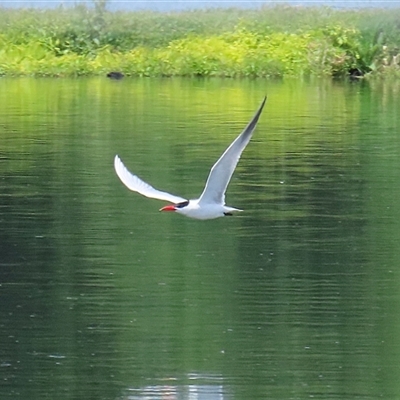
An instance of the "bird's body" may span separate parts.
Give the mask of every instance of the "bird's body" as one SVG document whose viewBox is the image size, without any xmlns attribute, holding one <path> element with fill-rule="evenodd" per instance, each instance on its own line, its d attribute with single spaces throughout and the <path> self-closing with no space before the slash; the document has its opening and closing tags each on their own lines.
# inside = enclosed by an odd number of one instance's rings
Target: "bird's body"
<svg viewBox="0 0 400 400">
<path fill-rule="evenodd" d="M 182 207 L 179 207 L 179 203 L 176 205 L 171 205 L 163 207 L 161 211 L 174 211 L 186 216 L 196 219 L 202 220 L 213 219 L 225 216 L 230 215 L 234 212 L 242 211 L 242 210 L 227 206 L 222 204 L 214 203 L 206 203 L 202 205 L 199 199 L 192 199 L 194 200 L 189 200 L 188 204 Z"/>
<path fill-rule="evenodd" d="M 250 140 L 266 101 L 265 97 L 259 108 L 252 119 L 242 133 L 235 139 L 218 160 L 211 169 L 204 189 L 199 199 L 189 200 L 165 192 L 159 191 L 128 171 L 117 154 L 115 157 L 114 162 L 115 171 L 123 183 L 131 190 L 139 193 L 147 197 L 168 201 L 174 204 L 163 207 L 160 211 L 173 211 L 191 218 L 203 220 L 213 219 L 228 215 L 241 210 L 231 207 L 225 206 L 225 192 L 242 152 Z"/>
</svg>

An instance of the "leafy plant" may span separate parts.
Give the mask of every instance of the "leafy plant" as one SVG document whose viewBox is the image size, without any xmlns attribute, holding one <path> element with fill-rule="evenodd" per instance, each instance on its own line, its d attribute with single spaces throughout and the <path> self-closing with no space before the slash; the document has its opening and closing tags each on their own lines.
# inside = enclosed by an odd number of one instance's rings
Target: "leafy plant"
<svg viewBox="0 0 400 400">
<path fill-rule="evenodd" d="M 262 7 L 256 10 L 222 9 L 188 11 L 167 13 L 149 12 L 111 12 L 107 10 L 107 0 L 94 0 L 91 7 L 80 3 L 73 7 L 41 10 L 37 9 L 0 9 L 0 74 L 59 75 L 103 74 L 110 70 L 120 70 L 126 74 L 142 76 L 180 76 L 275 77 L 312 75 L 344 76 L 355 71 L 361 75 L 374 76 L 397 75 L 399 67 L 398 58 L 400 51 L 400 9 L 383 10 L 336 10 L 326 7 L 294 7 L 283 5 L 272 7 Z"/>
</svg>

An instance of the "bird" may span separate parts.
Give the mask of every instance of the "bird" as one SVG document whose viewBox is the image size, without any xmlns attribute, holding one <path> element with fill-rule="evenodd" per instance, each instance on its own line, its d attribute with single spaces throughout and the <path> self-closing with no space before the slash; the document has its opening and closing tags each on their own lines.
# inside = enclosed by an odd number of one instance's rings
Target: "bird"
<svg viewBox="0 0 400 400">
<path fill-rule="evenodd" d="M 156 189 L 132 173 L 127 169 L 117 154 L 114 159 L 114 167 L 117 175 L 124 185 L 129 189 L 146 197 L 162 200 L 172 203 L 161 208 L 159 211 L 174 212 L 194 219 L 203 220 L 213 219 L 225 216 L 230 216 L 234 213 L 242 210 L 225 205 L 225 193 L 231 178 L 243 151 L 249 142 L 255 129 L 267 99 L 265 96 L 253 117 L 245 128 L 240 134 L 229 146 L 213 166 L 210 171 L 204 189 L 199 198 L 190 200 L 162 191 Z"/>
</svg>

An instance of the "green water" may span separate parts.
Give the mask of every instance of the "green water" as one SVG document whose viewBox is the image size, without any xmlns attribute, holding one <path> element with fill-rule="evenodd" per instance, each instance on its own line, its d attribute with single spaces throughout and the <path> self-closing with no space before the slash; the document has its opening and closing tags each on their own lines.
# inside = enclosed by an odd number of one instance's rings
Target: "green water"
<svg viewBox="0 0 400 400">
<path fill-rule="evenodd" d="M 0 399 L 200 399 L 400 399 L 400 189 L 399 90 L 392 86 L 319 81 L 310 83 L 231 80 L 125 79 L 119 82 L 97 79 L 0 79 Z M 253 138 L 244 153 L 227 192 L 227 204 L 245 210 L 234 217 L 208 221 L 191 220 L 175 214 L 157 212 L 166 203 L 145 198 L 126 190 L 113 171 L 113 156 L 118 153 L 130 169 L 156 187 L 187 198 L 200 195 L 210 167 L 250 119 L 265 93 L 269 100 Z"/>
</svg>

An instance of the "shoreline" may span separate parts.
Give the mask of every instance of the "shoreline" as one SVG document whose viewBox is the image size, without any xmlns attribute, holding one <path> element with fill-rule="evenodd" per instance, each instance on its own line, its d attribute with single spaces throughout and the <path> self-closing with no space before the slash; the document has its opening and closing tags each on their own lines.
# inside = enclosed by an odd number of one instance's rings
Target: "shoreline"
<svg viewBox="0 0 400 400">
<path fill-rule="evenodd" d="M 246 77 L 282 78 L 289 77 L 347 77 L 353 79 L 400 78 L 400 7 L 395 9 L 353 9 L 339 10 L 327 7 L 265 6 L 256 10 L 222 9 L 171 12 L 167 13 L 153 12 L 119 11 L 111 12 L 106 9 L 107 1 L 94 1 L 94 9 L 82 5 L 54 10 L 23 9 L 15 10 L 1 8 L 0 31 L 0 76 L 97 76 L 116 71 L 128 76 L 168 77 L 172 76 L 241 78 Z"/>
</svg>

